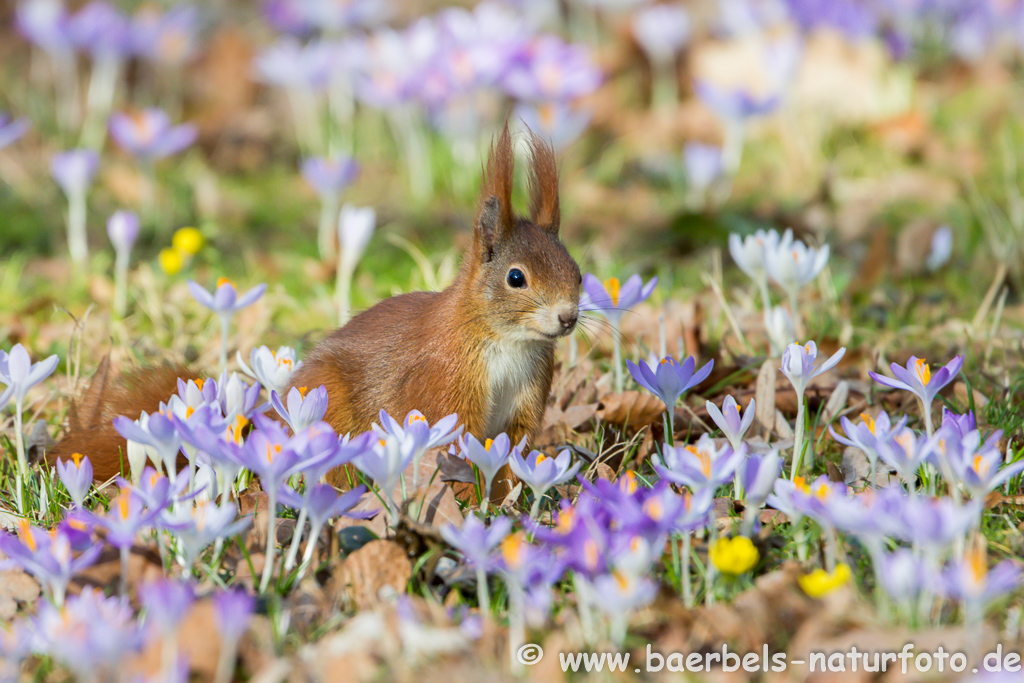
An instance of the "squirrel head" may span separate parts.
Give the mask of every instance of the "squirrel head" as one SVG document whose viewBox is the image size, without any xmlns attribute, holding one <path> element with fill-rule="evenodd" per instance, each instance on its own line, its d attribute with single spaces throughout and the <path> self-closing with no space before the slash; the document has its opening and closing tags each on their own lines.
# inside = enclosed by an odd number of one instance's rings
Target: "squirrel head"
<svg viewBox="0 0 1024 683">
<path fill-rule="evenodd" d="M 577 322 L 581 280 L 579 267 L 558 238 L 560 220 L 557 166 L 553 148 L 532 132 L 529 139 L 531 151 L 529 182 L 531 209 L 529 218 L 514 215 L 511 207 L 514 155 L 507 123 L 497 140 L 492 144 L 484 177 L 480 211 L 475 227 L 472 251 L 467 260 L 472 274 L 473 286 L 486 309 L 485 321 L 502 339 L 548 341 L 573 333 Z"/>
</svg>

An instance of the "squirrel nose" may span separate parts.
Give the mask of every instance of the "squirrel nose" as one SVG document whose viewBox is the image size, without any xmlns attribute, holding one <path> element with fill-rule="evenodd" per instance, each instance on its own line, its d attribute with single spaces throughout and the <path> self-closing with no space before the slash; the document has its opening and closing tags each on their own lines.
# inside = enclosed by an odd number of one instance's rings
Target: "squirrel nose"
<svg viewBox="0 0 1024 683">
<path fill-rule="evenodd" d="M 564 329 L 571 329 L 576 325 L 578 318 L 578 310 L 573 310 L 568 312 L 563 312 L 558 315 L 558 319 Z"/>
</svg>

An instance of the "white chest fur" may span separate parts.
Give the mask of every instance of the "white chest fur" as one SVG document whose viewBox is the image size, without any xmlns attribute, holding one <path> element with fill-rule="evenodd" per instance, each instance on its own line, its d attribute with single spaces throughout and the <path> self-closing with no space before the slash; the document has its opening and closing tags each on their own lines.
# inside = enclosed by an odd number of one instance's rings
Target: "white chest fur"
<svg viewBox="0 0 1024 683">
<path fill-rule="evenodd" d="M 487 438 L 507 431 L 515 415 L 534 389 L 541 373 L 545 372 L 545 350 L 543 342 L 529 341 L 503 341 L 493 345 L 485 352 L 489 391 L 489 410 L 487 424 Z"/>
</svg>

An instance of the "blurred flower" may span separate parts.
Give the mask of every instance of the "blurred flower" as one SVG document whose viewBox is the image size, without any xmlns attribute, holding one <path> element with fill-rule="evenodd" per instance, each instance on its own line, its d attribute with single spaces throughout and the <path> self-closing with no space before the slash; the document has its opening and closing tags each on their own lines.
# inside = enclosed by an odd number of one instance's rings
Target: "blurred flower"
<svg viewBox="0 0 1024 683">
<path fill-rule="evenodd" d="M 738 576 L 752 570 L 759 560 L 759 552 L 750 539 L 745 536 L 738 536 L 734 538 L 719 538 L 711 548 L 709 552 L 711 562 L 721 573 L 733 576 Z"/>
<path fill-rule="evenodd" d="M 120 145 L 135 157 L 146 162 L 152 162 L 177 153 L 191 145 L 196 139 L 198 132 L 196 128 L 190 124 L 172 126 L 169 117 L 163 110 L 152 108 L 129 114 L 123 113 L 116 113 L 111 116 L 109 124 L 111 134 Z"/>
<path fill-rule="evenodd" d="M 326 413 L 328 397 L 326 387 L 322 385 L 307 394 L 305 387 L 300 388 L 292 387 L 287 394 L 287 408 L 276 391 L 271 391 L 271 402 L 278 414 L 287 422 L 294 432 L 302 431 L 313 424 L 322 421 Z"/>
<path fill-rule="evenodd" d="M 723 176 L 725 169 L 722 149 L 718 146 L 689 142 L 685 146 L 683 152 L 683 162 L 689 187 L 694 191 L 701 194 L 707 191 L 715 181 Z"/>
<path fill-rule="evenodd" d="M 321 199 L 335 195 L 353 182 L 359 171 L 359 167 L 355 160 L 349 157 L 336 157 L 311 157 L 305 160 L 302 165 L 302 174 L 305 179 L 316 191 Z"/>
<path fill-rule="evenodd" d="M 864 452 L 871 467 L 868 479 L 868 486 L 875 486 L 874 473 L 876 464 L 879 457 L 880 445 L 890 439 L 903 428 L 907 419 L 905 415 L 894 427 L 886 411 L 881 411 L 876 418 L 872 418 L 866 414 L 861 414 L 862 422 L 856 425 L 845 416 L 840 416 L 840 421 L 843 431 L 847 436 L 843 438 L 837 434 L 830 424 L 828 428 L 834 439 L 844 445 L 857 448 Z"/>
<path fill-rule="evenodd" d="M 790 294 L 791 298 L 795 297 L 798 290 L 816 277 L 822 271 L 828 260 L 830 248 L 826 245 L 819 249 L 809 247 L 799 240 L 795 240 L 791 244 L 777 245 L 773 253 L 766 253 L 765 263 L 768 276 Z"/>
<path fill-rule="evenodd" d="M 981 432 L 974 430 L 960 434 L 951 426 L 942 425 L 929 443 L 930 448 L 920 455 L 921 458 L 928 456 L 934 449 L 939 454 L 940 468 L 947 477 L 951 476 L 960 483 L 977 499 L 983 499 L 989 493 L 1024 471 L 1024 458 L 1004 465 L 1004 457 L 998 446 L 999 441 L 1003 434 L 1002 430 L 996 430 L 983 443 Z"/>
<path fill-rule="evenodd" d="M 894 551 L 879 553 L 876 559 L 876 578 L 891 599 L 915 606 L 922 591 L 936 584 L 936 580 L 928 563 L 908 548 L 898 548 Z"/>
<path fill-rule="evenodd" d="M 304 494 L 300 495 L 288 486 L 283 484 L 278 495 L 283 504 L 301 511 L 296 527 L 296 535 L 285 565 L 285 571 L 291 570 L 294 555 L 304 522 L 307 515 L 310 522 L 310 530 L 305 551 L 295 583 L 299 583 L 310 565 L 322 530 L 329 520 L 336 517 L 347 516 L 359 519 L 364 519 L 377 515 L 377 510 L 365 512 L 353 512 L 352 510 L 360 501 L 368 489 L 364 486 L 358 486 L 340 495 L 331 484 L 315 484 L 308 486 Z"/>
<path fill-rule="evenodd" d="M 690 33 L 690 22 L 688 13 L 682 6 L 661 4 L 641 8 L 633 15 L 631 27 L 633 35 L 651 61 L 657 64 L 671 62 L 685 45 Z"/>
<path fill-rule="evenodd" d="M 71 41 L 77 48 L 90 54 L 95 60 L 119 60 L 129 55 L 131 50 L 128 19 L 112 6 L 102 0 L 93 0 L 69 18 L 67 22 L 67 34 Z"/>
<path fill-rule="evenodd" d="M 238 534 L 252 522 L 252 517 L 238 519 L 238 507 L 232 500 L 221 505 L 206 501 L 199 501 L 194 503 L 188 502 L 177 505 L 161 519 L 161 526 L 173 531 L 178 541 L 178 561 L 183 568 L 190 569 L 203 550 L 216 540 Z"/>
<path fill-rule="evenodd" d="M 844 356 L 846 349 L 842 347 L 834 354 L 819 365 L 815 365 L 817 358 L 817 348 L 814 341 L 808 341 L 805 345 L 791 344 L 786 348 L 781 361 L 781 369 L 784 375 L 790 379 L 798 396 L 801 401 L 810 380 L 832 369 Z"/>
<path fill-rule="evenodd" d="M 158 262 L 162 270 L 169 275 L 173 275 L 177 273 L 182 269 L 185 260 L 179 251 L 172 248 L 163 248 L 158 255 Z"/>
<path fill-rule="evenodd" d="M 217 630 L 226 643 L 237 643 L 245 632 L 255 611 L 255 598 L 243 589 L 237 588 L 217 592 L 213 599 Z"/>
<path fill-rule="evenodd" d="M 728 88 L 697 80 L 694 86 L 694 90 L 706 106 L 722 118 L 737 121 L 769 113 L 778 107 L 781 99 L 781 92 L 754 93 L 741 88 Z"/>
<path fill-rule="evenodd" d="M 95 524 L 106 531 L 104 538 L 109 544 L 123 551 L 129 548 L 133 545 L 138 534 L 143 530 L 151 526 L 162 510 L 149 508 L 144 499 L 131 489 L 126 489 L 119 492 L 117 496 L 111 501 L 110 508 L 104 515 L 93 514 L 92 519 Z"/>
<path fill-rule="evenodd" d="M 465 556 L 468 564 L 471 568 L 489 571 L 499 562 L 492 555 L 493 550 L 498 547 L 509 534 L 512 524 L 508 517 L 495 517 L 489 527 L 475 515 L 469 514 L 458 528 L 451 524 L 446 524 L 440 528 L 440 533 L 446 542 Z"/>
<path fill-rule="evenodd" d="M 591 119 L 591 112 L 561 101 L 553 101 L 533 104 L 519 103 L 513 110 L 512 119 L 518 121 L 529 130 L 533 131 L 549 141 L 556 150 L 562 150 L 577 139 L 586 129 Z"/>
<path fill-rule="evenodd" d="M 51 171 L 54 178 L 69 199 L 75 196 L 83 195 L 88 188 L 98 167 L 99 157 L 95 151 L 84 149 L 73 149 L 54 155 L 51 162 Z"/>
<path fill-rule="evenodd" d="M 16 24 L 19 32 L 28 40 L 50 54 L 68 53 L 71 48 L 68 33 L 68 15 L 61 0 L 26 0 L 16 6 Z"/>
<path fill-rule="evenodd" d="M 893 362 L 890 367 L 895 379 L 884 376 L 874 372 L 868 372 L 869 376 L 882 385 L 911 392 L 919 398 L 926 424 L 928 435 L 932 435 L 931 408 L 934 398 L 940 390 L 955 379 L 963 364 L 963 356 L 957 355 L 948 363 L 933 374 L 926 360 L 911 355 L 904 368 Z"/>
<path fill-rule="evenodd" d="M 182 442 L 170 416 L 161 412 L 150 414 L 143 411 L 138 420 L 134 421 L 125 416 L 118 416 L 113 419 L 113 426 L 126 440 L 153 448 L 158 458 L 154 463 L 165 468 L 169 478 L 174 481 L 177 475 L 177 461 Z"/>
<path fill-rule="evenodd" d="M 45 601 L 41 602 L 31 625 L 33 650 L 52 657 L 72 671 L 77 680 L 101 680 L 114 678 L 117 671 L 121 670 L 129 653 L 140 650 L 144 643 L 143 635 L 136 623 L 130 606 L 127 601 L 114 597 L 104 597 L 101 591 L 87 585 L 79 595 L 70 597 L 62 608 Z"/>
<path fill-rule="evenodd" d="M 781 473 L 782 459 L 778 449 L 774 448 L 766 454 L 750 454 L 740 466 L 741 479 L 745 495 L 744 502 L 748 508 L 761 508 L 771 493 Z"/>
<path fill-rule="evenodd" d="M 74 558 L 72 544 L 67 534 L 59 527 L 51 533 L 32 525 L 24 519 L 18 523 L 18 536 L 0 530 L 0 552 L 12 563 L 33 576 L 47 591 L 53 603 L 58 606 L 63 605 L 66 589 L 72 577 L 95 562 L 104 547 L 101 543 L 92 544 Z"/>
<path fill-rule="evenodd" d="M 172 237 L 172 247 L 175 251 L 192 256 L 198 253 L 204 245 L 204 238 L 201 232 L 194 227 L 182 227 L 175 231 Z"/>
<path fill-rule="evenodd" d="M 132 19 L 130 38 L 133 52 L 144 58 L 172 66 L 181 66 L 195 53 L 197 46 L 197 33 L 198 13 L 195 7 L 184 5 L 170 7 L 165 13 L 150 7 L 143 7 Z"/>
<path fill-rule="evenodd" d="M 134 244 L 139 232 L 139 221 L 137 216 L 129 211 L 116 211 L 107 221 L 107 234 L 118 254 L 129 252 Z"/>
<path fill-rule="evenodd" d="M 530 488 L 534 496 L 534 500 L 530 515 L 531 519 L 535 518 L 544 495 L 551 487 L 569 480 L 573 478 L 582 466 L 580 462 L 572 464 L 571 452 L 567 449 L 562 451 L 554 458 L 550 458 L 537 451 L 533 451 L 523 458 L 514 453 L 509 459 L 509 464 L 512 472 Z"/>
<path fill-rule="evenodd" d="M 30 122 L 26 119 L 12 119 L 6 114 L 0 113 L 0 150 L 9 145 L 24 135 L 30 127 Z"/>
<path fill-rule="evenodd" d="M 68 459 L 62 461 L 58 460 L 56 466 L 58 476 L 68 492 L 75 506 L 81 508 L 85 498 L 92 485 L 93 475 L 93 469 L 88 457 L 76 452 Z"/>
<path fill-rule="evenodd" d="M 303 36 L 316 32 L 331 34 L 342 33 L 349 29 L 357 27 L 369 27 L 383 21 L 392 10 L 392 3 L 379 0 L 347 0 L 341 3 L 334 0 L 267 0 L 262 3 L 265 17 L 278 31 L 299 36 Z"/>
<path fill-rule="evenodd" d="M 138 590 L 140 600 L 146 612 L 145 624 L 165 634 L 176 633 L 179 625 L 189 611 L 195 599 L 194 589 L 188 581 L 161 579 L 142 584 Z"/>
<path fill-rule="evenodd" d="M 953 233 L 951 228 L 947 225 L 942 225 L 936 229 L 932 235 L 929 252 L 926 261 L 926 269 L 933 272 L 941 268 L 949 262 L 952 255 L 953 245 Z"/>
<path fill-rule="evenodd" d="M 379 414 L 380 425 L 373 424 L 373 431 L 381 434 L 404 435 L 410 431 L 416 432 L 416 439 L 424 444 L 423 448 L 427 449 L 448 444 L 456 440 L 463 431 L 462 427 L 458 426 L 458 415 L 454 413 L 439 419 L 431 426 L 421 412 L 417 410 L 411 410 L 400 424 L 385 411 L 381 410 Z"/>
<path fill-rule="evenodd" d="M 973 548 L 968 550 L 963 559 L 949 566 L 943 574 L 943 582 L 950 596 L 963 602 L 968 612 L 967 623 L 972 624 L 979 622 L 985 607 L 995 600 L 1018 588 L 1021 584 L 1021 570 L 1017 564 L 1009 560 L 1005 560 L 989 570 L 983 548 Z"/>
<path fill-rule="evenodd" d="M 297 359 L 294 348 L 283 346 L 274 351 L 264 345 L 251 350 L 249 359 L 252 367 L 244 363 L 239 351 L 236 355 L 236 359 L 243 372 L 257 380 L 264 387 L 269 391 L 281 394 L 288 388 L 292 375 L 304 364 Z"/>
<path fill-rule="evenodd" d="M 830 28 L 840 32 L 850 39 L 862 39 L 870 37 L 876 29 L 876 16 L 869 5 L 853 0 L 785 0 L 784 4 L 792 20 L 802 29 L 809 32 L 822 27 Z"/>
<path fill-rule="evenodd" d="M 848 564 L 842 563 L 835 567 L 834 572 L 827 572 L 821 568 L 817 568 L 812 572 L 799 577 L 798 582 L 804 593 L 813 598 L 820 598 L 848 583 L 852 577 L 852 572 Z"/>
<path fill-rule="evenodd" d="M 793 240 L 791 230 L 787 229 L 781 237 L 776 230 L 759 230 L 753 234 L 741 238 L 737 233 L 731 233 L 729 237 L 729 250 L 738 267 L 751 278 L 765 294 L 765 311 L 770 307 L 770 303 L 767 299 L 767 284 L 768 274 L 766 262 L 781 250 L 788 250 Z"/>
<path fill-rule="evenodd" d="M 746 410 L 741 414 L 739 406 L 732 395 L 727 395 L 724 400 L 721 411 L 712 401 L 707 401 L 705 406 L 710 418 L 722 432 L 734 450 L 738 450 L 745 434 L 753 422 L 756 404 L 753 398 L 748 402 Z"/>
<path fill-rule="evenodd" d="M 220 321 L 221 330 L 220 361 L 219 366 L 222 373 L 226 372 L 227 360 L 227 340 L 230 324 L 230 320 L 234 313 L 252 304 L 262 296 L 266 289 L 266 284 L 262 283 L 252 288 L 239 297 L 234 284 L 228 278 L 220 277 L 217 282 L 217 286 L 212 294 L 192 280 L 188 280 L 187 284 L 190 292 L 196 301 L 216 314 Z"/>
<path fill-rule="evenodd" d="M 376 220 L 376 211 L 371 207 L 357 207 L 347 204 L 341 208 L 338 227 L 341 249 L 342 267 L 351 272 L 359 262 L 368 245 L 374 229 Z"/>
<path fill-rule="evenodd" d="M 597 90 L 603 79 L 600 69 L 594 65 L 586 49 L 580 46 L 567 44 L 555 36 L 545 36 L 536 39 L 524 48 L 519 59 L 512 63 L 502 80 L 502 86 L 509 95 L 522 101 L 562 101 L 586 96 Z"/>
<path fill-rule="evenodd" d="M 768 309 L 765 313 L 765 328 L 774 354 L 785 348 L 794 341 L 796 337 L 793 319 L 787 309 L 782 306 L 775 306 Z"/>
</svg>

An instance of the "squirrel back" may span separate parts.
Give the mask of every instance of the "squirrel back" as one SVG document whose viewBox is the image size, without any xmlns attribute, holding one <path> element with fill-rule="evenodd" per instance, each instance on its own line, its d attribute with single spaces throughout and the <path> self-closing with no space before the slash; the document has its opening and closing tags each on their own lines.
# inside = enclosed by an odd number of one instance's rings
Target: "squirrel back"
<svg viewBox="0 0 1024 683">
<path fill-rule="evenodd" d="M 555 341 L 573 332 L 577 321 L 581 276 L 578 266 L 558 238 L 560 216 L 556 160 L 552 148 L 535 135 L 531 135 L 530 217 L 515 216 L 511 206 L 514 160 L 511 137 L 507 125 L 491 148 L 485 172 L 479 212 L 471 245 L 467 250 L 455 281 L 441 293 L 416 292 L 389 298 L 358 315 L 317 345 L 291 380 L 293 386 L 310 388 L 325 384 L 329 395 L 327 421 L 341 433 L 368 430 L 382 409 L 399 419 L 416 408 L 431 422 L 455 411 L 468 432 L 485 439 L 506 431 L 514 443 L 539 431 L 552 378 Z"/>
</svg>

